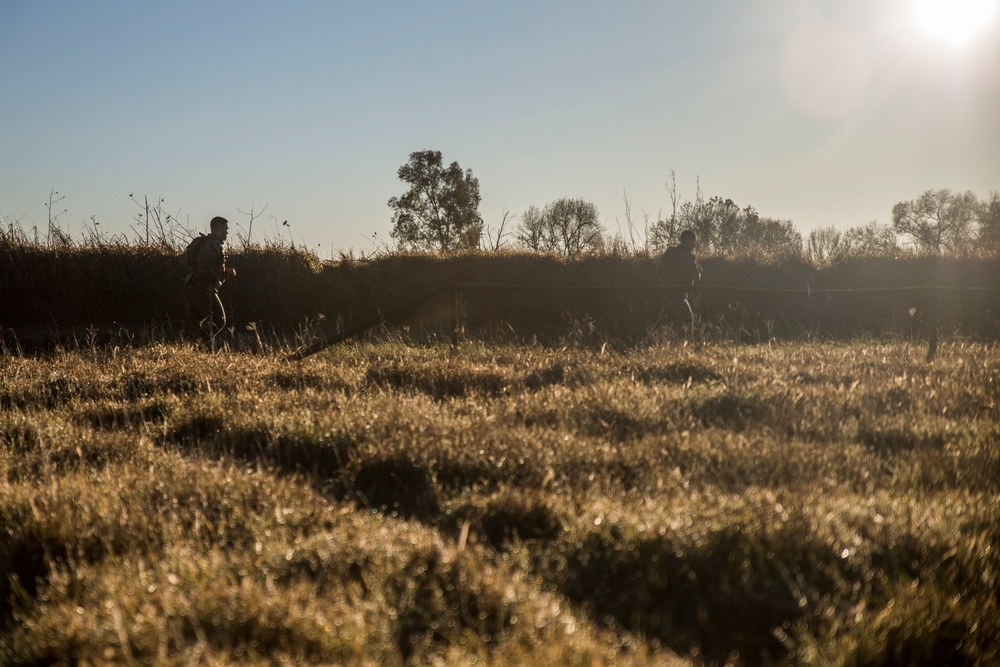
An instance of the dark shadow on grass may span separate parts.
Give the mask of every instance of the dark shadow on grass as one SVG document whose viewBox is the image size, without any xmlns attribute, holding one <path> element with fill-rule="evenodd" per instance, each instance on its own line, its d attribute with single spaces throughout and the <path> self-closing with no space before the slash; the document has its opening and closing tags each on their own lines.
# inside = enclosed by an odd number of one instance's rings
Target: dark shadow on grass
<svg viewBox="0 0 1000 667">
<path fill-rule="evenodd" d="M 227 457 L 241 462 L 260 464 L 281 474 L 301 476 L 311 481 L 315 487 L 321 489 L 329 487 L 331 481 L 341 476 L 357 443 L 344 433 L 330 436 L 305 433 L 274 433 L 264 427 L 229 429 L 221 415 L 196 415 L 170 428 L 163 438 L 163 443 L 178 447 L 183 451 L 218 458 Z"/>
<path fill-rule="evenodd" d="M 371 367 L 366 374 L 366 383 L 383 389 L 396 390 L 410 390 L 426 394 L 437 400 L 473 395 L 494 397 L 503 394 L 507 390 L 508 382 L 501 374 L 479 371 L 464 371 L 443 366 L 431 368 L 396 365 Z"/>
<path fill-rule="evenodd" d="M 599 622 L 611 622 L 659 641 L 683 655 L 699 649 L 705 662 L 722 664 L 735 649 L 747 664 L 768 664 L 786 659 L 787 647 L 775 637 L 774 628 L 791 628 L 808 613 L 803 598 L 780 564 L 795 563 L 811 569 L 810 582 L 829 592 L 837 585 L 826 573 L 837 566 L 832 548 L 828 553 L 817 545 L 803 544 L 796 553 L 788 542 L 779 553 L 779 544 L 764 544 L 732 527 L 710 534 L 707 540 L 695 545 L 674 544 L 668 537 L 629 539 L 612 530 L 590 533 L 579 543 L 572 545 L 555 571 L 544 576 L 554 577 L 556 587 Z"/>
<path fill-rule="evenodd" d="M 135 372 L 122 377 L 118 382 L 114 393 L 120 394 L 126 401 L 134 401 L 152 396 L 171 394 L 178 395 L 187 395 L 196 393 L 205 388 L 205 380 L 193 375 L 178 372 L 153 376 L 140 372 Z"/>
<path fill-rule="evenodd" d="M 440 510 L 437 488 L 432 473 L 404 457 L 392 456 L 358 461 L 345 479 L 347 495 L 353 498 L 359 508 L 376 510 L 406 519 L 416 519 L 430 523 L 436 518 Z"/>
<path fill-rule="evenodd" d="M 547 503 L 545 498 L 536 495 L 513 492 L 503 492 L 489 498 L 485 503 L 471 503 L 450 514 L 443 528 L 459 539 L 464 525 L 468 524 L 469 538 L 481 542 L 498 551 L 506 551 L 510 545 L 516 542 L 534 541 L 548 543 L 557 539 L 564 531 L 564 519 Z"/>
<path fill-rule="evenodd" d="M 763 424 L 767 424 L 771 421 L 769 406 L 760 396 L 731 390 L 727 390 L 723 393 L 692 403 L 690 407 L 694 417 L 705 427 L 714 427 L 731 429 L 737 431 L 744 431 L 752 426 Z"/>
<path fill-rule="evenodd" d="M 633 369 L 632 373 L 637 381 L 648 385 L 663 384 L 680 385 L 689 383 L 699 384 L 723 380 L 721 375 L 707 367 L 697 364 L 680 362 L 659 366 L 654 366 Z"/>
<path fill-rule="evenodd" d="M 909 453 L 920 450 L 943 450 L 947 440 L 945 433 L 937 431 L 920 431 L 913 428 L 896 426 L 885 426 L 874 424 L 864 424 L 859 427 L 858 437 L 861 442 L 878 454 L 884 456 L 892 456 L 903 453 Z"/>
<path fill-rule="evenodd" d="M 494 467 L 471 460 L 465 461 L 444 460 L 436 469 L 400 455 L 364 454 L 358 452 L 359 443 L 346 434 L 320 435 L 305 433 L 273 433 L 266 428 L 230 428 L 222 415 L 202 414 L 193 416 L 170 427 L 161 439 L 162 445 L 179 448 L 184 453 L 261 465 L 279 474 L 302 477 L 323 495 L 356 503 L 359 509 L 374 510 L 402 518 L 415 519 L 430 525 L 438 523 L 440 508 L 439 495 L 443 490 L 454 491 L 470 488 L 492 488 L 501 482 Z"/>
<path fill-rule="evenodd" d="M 355 389 L 352 385 L 335 375 L 324 374 L 309 370 L 297 369 L 293 371 L 277 371 L 272 373 L 265 378 L 265 382 L 269 385 L 276 386 L 282 389 L 291 390 L 312 389 L 326 393 L 343 393 L 350 396 Z"/>
<path fill-rule="evenodd" d="M 536 391 L 548 386 L 564 384 L 567 378 L 567 370 L 565 364 L 557 363 L 527 375 L 523 381 L 526 388 L 532 391 Z"/>
<path fill-rule="evenodd" d="M 4 539 L 0 543 L 0 637 L 8 635 L 14 621 L 14 611 L 17 606 L 26 605 L 37 598 L 38 591 L 48 579 L 51 558 L 64 558 L 67 554 L 65 545 L 29 529 L 29 520 L 27 516 L 21 519 L 11 516 L 0 527 Z"/>
<path fill-rule="evenodd" d="M 169 413 L 169 409 L 166 404 L 159 400 L 155 400 L 137 405 L 121 405 L 99 406 L 84 409 L 74 415 L 74 420 L 81 424 L 97 429 L 106 430 L 116 430 L 137 427 L 148 422 L 160 423 Z"/>
</svg>

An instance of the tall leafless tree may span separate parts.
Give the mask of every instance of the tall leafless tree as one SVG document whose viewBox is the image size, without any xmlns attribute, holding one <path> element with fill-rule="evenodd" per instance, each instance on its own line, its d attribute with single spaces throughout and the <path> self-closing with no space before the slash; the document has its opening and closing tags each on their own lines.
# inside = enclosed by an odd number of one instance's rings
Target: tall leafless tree
<svg viewBox="0 0 1000 667">
<path fill-rule="evenodd" d="M 598 218 L 598 210 L 594 204 L 582 199 L 562 198 L 547 205 L 541 210 L 532 205 L 521 217 L 521 224 L 518 229 L 517 239 L 527 247 L 534 250 L 556 253 L 571 257 L 576 256 L 586 251 L 598 250 L 604 247 L 604 229 Z"/>
<path fill-rule="evenodd" d="M 893 227 L 899 233 L 910 237 L 920 251 L 937 255 L 958 251 L 969 246 L 972 240 L 979 203 L 975 195 L 970 191 L 955 193 L 949 189 L 927 190 L 915 200 L 897 203 L 892 210 Z"/>
</svg>

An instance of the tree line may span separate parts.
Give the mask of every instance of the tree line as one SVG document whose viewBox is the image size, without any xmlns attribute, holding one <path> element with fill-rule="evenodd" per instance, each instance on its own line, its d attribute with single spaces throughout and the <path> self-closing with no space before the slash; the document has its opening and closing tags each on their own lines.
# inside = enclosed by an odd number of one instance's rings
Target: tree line
<svg viewBox="0 0 1000 667">
<path fill-rule="evenodd" d="M 680 233 L 689 228 L 697 233 L 702 251 L 723 254 L 754 255 L 804 255 L 820 265 L 851 257 L 893 256 L 908 251 L 930 255 L 955 255 L 974 250 L 1000 252 L 1000 192 L 994 191 L 983 201 L 970 191 L 958 192 L 948 189 L 928 190 L 912 200 L 897 203 L 892 210 L 892 224 L 870 222 L 842 231 L 832 226 L 816 228 L 804 238 L 791 221 L 763 216 L 751 206 L 740 206 L 731 199 L 718 196 L 704 198 L 699 188 L 694 200 L 682 200 L 678 195 L 673 172 L 666 184 L 671 200 L 671 212 L 645 227 L 643 245 L 656 252 L 677 243 Z M 611 235 L 601 222 L 596 205 L 583 199 L 564 197 L 539 207 L 533 204 L 522 213 L 516 229 L 506 230 L 507 216 L 492 236 L 478 211 L 481 200 L 479 181 L 470 169 L 462 169 L 456 161 L 445 167 L 441 151 L 425 150 L 411 153 L 409 161 L 398 169 L 398 177 L 410 187 L 403 195 L 389 199 L 388 206 L 393 210 L 391 235 L 402 248 L 449 252 L 462 249 L 499 248 L 505 235 L 512 234 L 515 247 L 571 257 L 623 246 L 622 237 Z"/>
</svg>

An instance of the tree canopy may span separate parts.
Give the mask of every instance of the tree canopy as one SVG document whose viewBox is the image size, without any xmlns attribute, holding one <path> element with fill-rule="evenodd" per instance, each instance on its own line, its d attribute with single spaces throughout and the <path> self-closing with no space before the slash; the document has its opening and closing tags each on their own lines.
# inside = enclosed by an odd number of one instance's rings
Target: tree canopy
<svg viewBox="0 0 1000 667">
<path fill-rule="evenodd" d="M 391 236 L 402 246 L 438 250 L 446 252 L 458 249 L 471 249 L 479 246 L 484 223 L 478 209 L 481 199 L 478 180 L 469 169 L 464 171 L 456 161 L 445 167 L 440 151 L 425 150 L 411 153 L 409 161 L 398 169 L 399 179 L 411 187 L 402 196 L 389 198 L 388 204 L 393 211 Z"/>
<path fill-rule="evenodd" d="M 720 252 L 738 254 L 758 254 L 763 253 L 798 254 L 802 247 L 802 237 L 791 221 L 762 217 L 751 205 L 741 208 L 733 200 L 715 196 L 705 200 L 699 194 L 694 201 L 686 201 L 676 207 L 669 218 L 658 220 L 651 230 L 651 240 L 654 247 L 660 248 L 677 243 L 681 231 L 689 229 L 696 233 L 700 247 Z"/>
</svg>

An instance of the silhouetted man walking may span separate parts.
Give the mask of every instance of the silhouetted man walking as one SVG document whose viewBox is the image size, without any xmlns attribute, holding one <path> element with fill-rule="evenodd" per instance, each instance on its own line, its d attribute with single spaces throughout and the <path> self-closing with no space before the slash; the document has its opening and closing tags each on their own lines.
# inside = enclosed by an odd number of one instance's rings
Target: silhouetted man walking
<svg viewBox="0 0 1000 667">
<path fill-rule="evenodd" d="M 665 315 L 671 325 L 680 326 L 686 335 L 693 335 L 694 315 L 686 291 L 680 288 L 692 286 L 701 279 L 701 268 L 694 255 L 694 249 L 697 243 L 696 234 L 689 229 L 681 233 L 678 245 L 670 247 L 663 254 L 656 265 L 656 279 L 659 286 L 669 288 L 664 295 Z"/>
<path fill-rule="evenodd" d="M 186 305 L 183 328 L 185 336 L 199 342 L 213 346 L 216 335 L 226 327 L 226 315 L 218 291 L 227 278 L 236 276 L 235 269 L 226 267 L 226 257 L 224 243 L 228 235 L 228 221 L 222 217 L 214 217 L 210 222 L 210 233 L 194 239 L 184 253 L 190 270 L 186 277 L 184 290 Z"/>
</svg>

